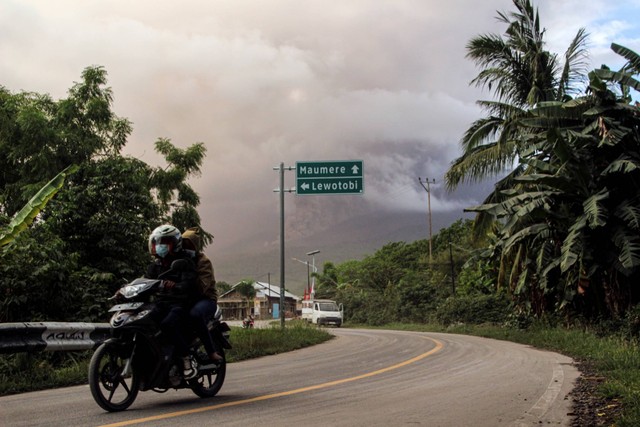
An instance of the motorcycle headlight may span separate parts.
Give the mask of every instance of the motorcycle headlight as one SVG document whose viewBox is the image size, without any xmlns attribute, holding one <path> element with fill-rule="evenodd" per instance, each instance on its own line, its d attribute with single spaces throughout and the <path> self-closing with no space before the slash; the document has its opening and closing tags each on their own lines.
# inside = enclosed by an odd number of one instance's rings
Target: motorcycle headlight
<svg viewBox="0 0 640 427">
<path fill-rule="evenodd" d="M 134 285 L 129 285 L 125 286 L 120 289 L 120 293 L 126 298 L 129 299 L 135 297 L 139 292 L 139 287 Z"/>
</svg>

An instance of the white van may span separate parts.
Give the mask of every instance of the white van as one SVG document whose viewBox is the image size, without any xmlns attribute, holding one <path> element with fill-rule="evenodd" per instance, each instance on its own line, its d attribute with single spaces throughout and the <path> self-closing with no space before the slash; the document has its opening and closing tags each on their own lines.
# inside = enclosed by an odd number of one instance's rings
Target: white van
<svg viewBox="0 0 640 427">
<path fill-rule="evenodd" d="M 331 324 L 340 327 L 343 322 L 343 304 L 338 305 L 334 300 L 317 299 L 315 300 L 302 300 L 302 319 L 313 324 L 322 325 L 327 325 Z"/>
</svg>

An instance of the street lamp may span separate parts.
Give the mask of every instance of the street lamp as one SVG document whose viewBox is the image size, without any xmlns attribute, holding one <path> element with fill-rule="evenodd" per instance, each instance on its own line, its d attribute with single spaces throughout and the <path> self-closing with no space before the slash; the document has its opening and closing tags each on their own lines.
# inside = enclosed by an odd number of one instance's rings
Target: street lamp
<svg viewBox="0 0 640 427">
<path fill-rule="evenodd" d="M 313 273 L 317 273 L 317 269 L 315 266 L 315 254 L 321 253 L 320 252 L 320 250 L 316 250 L 309 252 L 305 255 L 310 256 L 312 256 L 312 267 Z M 315 274 L 312 278 L 311 283 L 311 294 L 310 296 L 313 301 L 315 294 Z"/>
<path fill-rule="evenodd" d="M 307 267 L 307 285 L 305 291 L 305 296 L 309 290 L 310 292 L 310 265 L 309 261 L 304 261 L 297 258 L 293 257 L 292 260 L 299 262 L 306 265 Z"/>
<path fill-rule="evenodd" d="M 295 258 L 291 258 L 292 260 L 297 261 L 301 264 L 303 264 L 307 266 L 307 286 L 304 292 L 307 296 L 307 292 L 311 292 L 311 272 L 308 270 L 312 267 L 311 266 L 308 261 L 303 261 L 300 259 L 293 257 Z"/>
</svg>

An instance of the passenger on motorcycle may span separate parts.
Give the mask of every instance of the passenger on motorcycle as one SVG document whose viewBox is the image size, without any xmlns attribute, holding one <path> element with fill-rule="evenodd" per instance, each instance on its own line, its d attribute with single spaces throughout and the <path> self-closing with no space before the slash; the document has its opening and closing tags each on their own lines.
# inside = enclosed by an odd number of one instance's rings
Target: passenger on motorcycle
<svg viewBox="0 0 640 427">
<path fill-rule="evenodd" d="M 190 310 L 189 315 L 193 328 L 204 346 L 211 360 L 215 362 L 219 362 L 223 360 L 222 356 L 217 352 L 207 326 L 208 321 L 215 315 L 217 308 L 217 293 L 215 287 L 215 281 L 213 265 L 210 260 L 201 250 L 201 245 L 199 233 L 199 228 L 193 227 L 186 230 L 182 235 L 182 241 L 184 250 L 191 255 L 196 265 L 197 275 L 197 286 L 199 293 L 198 299 Z"/>
<path fill-rule="evenodd" d="M 188 344 L 184 332 L 189 325 L 187 314 L 199 297 L 196 267 L 190 255 L 183 250 L 181 233 L 177 228 L 171 225 L 162 225 L 153 230 L 148 240 L 149 251 L 156 259 L 148 266 L 146 277 L 152 279 L 163 279 L 162 288 L 158 295 L 160 309 L 158 315 L 162 316 L 161 329 L 169 338 L 175 347 L 175 354 L 183 359 L 184 376 L 188 379 L 194 376 L 196 372 L 188 355 Z"/>
</svg>

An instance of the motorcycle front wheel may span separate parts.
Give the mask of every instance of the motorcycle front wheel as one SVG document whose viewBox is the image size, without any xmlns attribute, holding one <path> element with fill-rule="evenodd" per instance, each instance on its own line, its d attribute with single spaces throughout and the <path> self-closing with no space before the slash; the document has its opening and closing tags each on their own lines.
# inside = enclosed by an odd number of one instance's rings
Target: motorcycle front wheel
<svg viewBox="0 0 640 427">
<path fill-rule="evenodd" d="M 94 353 L 91 360 L 89 368 L 89 384 L 92 395 L 97 404 L 104 409 L 110 412 L 122 411 L 126 409 L 133 403 L 137 396 L 139 389 L 139 376 L 134 372 L 128 375 L 124 375 L 124 369 L 128 359 L 123 358 L 116 350 L 115 346 L 103 342 Z"/>
<path fill-rule="evenodd" d="M 224 382 L 226 374 L 226 357 L 223 349 L 219 348 L 218 352 L 223 358 L 223 359 L 219 366 L 214 370 L 210 372 L 206 372 L 199 376 L 193 379 L 188 381 L 188 383 L 194 393 L 201 398 L 209 398 L 215 396 L 221 388 Z M 211 364 L 202 345 L 198 352 L 198 360 L 201 365 Z"/>
</svg>

